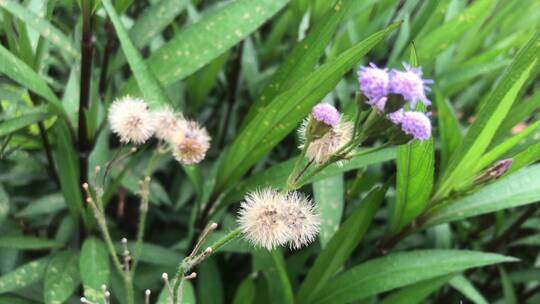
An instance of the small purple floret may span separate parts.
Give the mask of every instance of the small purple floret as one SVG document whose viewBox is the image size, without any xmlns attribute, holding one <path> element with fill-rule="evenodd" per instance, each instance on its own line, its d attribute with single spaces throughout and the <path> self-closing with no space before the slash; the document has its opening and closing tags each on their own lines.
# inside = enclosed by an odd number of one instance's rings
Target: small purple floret
<svg viewBox="0 0 540 304">
<path fill-rule="evenodd" d="M 411 109 L 415 108 L 417 101 L 423 102 L 426 107 L 431 104 L 430 100 L 426 96 L 426 92 L 430 92 L 430 88 L 426 85 L 433 83 L 433 80 L 426 80 L 422 79 L 422 72 L 421 68 L 414 68 L 404 63 L 405 71 L 394 70 L 390 71 L 388 89 L 389 93 L 398 94 L 402 95 L 404 99 L 411 103 Z"/>
<path fill-rule="evenodd" d="M 401 121 L 401 127 L 404 132 L 412 136 L 416 139 L 421 140 L 425 140 L 429 139 L 431 135 L 431 131 L 432 127 L 429 119 L 424 113 L 418 112 L 412 112 L 404 112 Z"/>
<path fill-rule="evenodd" d="M 314 119 L 325 124 L 329 126 L 334 126 L 338 124 L 340 119 L 340 114 L 338 110 L 330 104 L 325 103 L 321 103 L 314 106 L 311 113 Z"/>
<path fill-rule="evenodd" d="M 387 70 L 378 68 L 374 63 L 370 63 L 370 66 L 362 67 L 358 73 L 358 80 L 360 85 L 360 89 L 363 95 L 369 100 L 365 102 L 371 105 L 375 104 L 380 98 L 385 97 L 388 93 L 389 76 Z"/>
<path fill-rule="evenodd" d="M 505 159 L 496 163 L 495 167 L 494 165 L 494 170 L 496 177 L 499 177 L 503 175 L 507 172 L 511 165 L 512 165 L 513 161 L 512 159 Z"/>
<path fill-rule="evenodd" d="M 398 125 L 402 122 L 404 114 L 404 110 L 402 109 L 400 109 L 396 111 L 387 115 L 388 119 L 394 124 Z"/>
</svg>

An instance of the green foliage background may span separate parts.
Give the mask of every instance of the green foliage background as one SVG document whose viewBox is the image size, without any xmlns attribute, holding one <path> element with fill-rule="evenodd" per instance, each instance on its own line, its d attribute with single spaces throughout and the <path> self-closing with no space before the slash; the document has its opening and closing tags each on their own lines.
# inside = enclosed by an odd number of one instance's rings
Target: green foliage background
<svg viewBox="0 0 540 304">
<path fill-rule="evenodd" d="M 235 227 L 235 213 L 245 193 L 264 186 L 283 187 L 298 155 L 296 129 L 318 101 L 332 102 L 349 117 L 356 115 L 357 69 L 370 62 L 396 69 L 405 61 L 422 67 L 426 77 L 434 80 L 431 109 L 434 128 L 432 139 L 366 153 L 341 166 L 330 166 L 308 181 L 302 191 L 311 194 L 322 215 L 320 240 L 300 251 L 280 250 L 271 252 L 255 249 L 241 239 L 234 240 L 197 268 L 198 277 L 185 286 L 185 303 L 459 303 L 539 303 L 540 187 L 540 123 L 537 118 L 540 101 L 540 0 L 247 0 L 225 1 L 197 0 L 87 0 L 0 0 L 0 303 L 78 303 L 81 296 L 102 304 L 102 284 L 109 286 L 114 303 L 127 303 L 119 274 L 113 268 L 91 212 L 84 202 L 81 183 L 93 179 L 95 166 L 105 166 L 122 148 L 107 126 L 106 109 L 115 98 L 128 94 L 143 97 L 154 108 L 168 104 L 206 126 L 213 139 L 207 159 L 197 166 L 180 166 L 171 156 L 160 158 L 151 185 L 150 206 L 138 270 L 134 280 L 137 303 L 142 303 L 144 289 L 152 290 L 152 302 L 167 303 L 161 273 L 173 274 L 206 223 L 215 220 L 221 227 L 208 239 L 209 244 Z M 108 221 L 118 254 L 122 254 L 121 237 L 135 240 L 139 209 L 136 191 L 156 142 L 151 142 L 113 169 L 105 193 Z M 474 179 L 503 158 L 513 158 L 513 165 L 503 177 L 479 185 Z M 90 28 L 84 28 L 83 11 L 91 16 Z"/>
</svg>

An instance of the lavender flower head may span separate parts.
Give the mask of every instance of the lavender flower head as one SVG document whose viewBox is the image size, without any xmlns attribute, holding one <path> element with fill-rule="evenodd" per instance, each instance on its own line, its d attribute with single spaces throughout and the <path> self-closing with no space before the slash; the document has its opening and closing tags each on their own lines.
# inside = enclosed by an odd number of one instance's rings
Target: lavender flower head
<svg viewBox="0 0 540 304">
<path fill-rule="evenodd" d="M 404 114 L 404 110 L 402 109 L 398 109 L 400 110 L 388 114 L 387 117 L 392 123 L 398 125 L 402 122 Z"/>
<path fill-rule="evenodd" d="M 358 73 L 358 80 L 360 85 L 360 89 L 363 95 L 369 100 L 365 102 L 373 106 L 380 99 L 384 97 L 388 94 L 389 76 L 387 69 L 381 69 L 377 67 L 373 62 L 368 65 L 370 66 L 362 67 Z"/>
<path fill-rule="evenodd" d="M 401 119 L 401 128 L 404 133 L 411 135 L 414 139 L 423 140 L 427 140 L 431 135 L 431 123 L 428 117 L 424 113 L 418 112 L 413 112 L 409 111 L 403 113 Z"/>
<path fill-rule="evenodd" d="M 329 104 L 325 103 L 319 103 L 313 108 L 311 113 L 314 119 L 325 124 L 329 126 L 334 126 L 338 124 L 340 120 L 340 114 L 336 108 Z"/>
<path fill-rule="evenodd" d="M 433 81 L 422 79 L 422 72 L 421 68 L 416 68 L 404 63 L 405 71 L 393 70 L 390 73 L 388 88 L 389 93 L 398 94 L 403 96 L 403 98 L 411 103 L 411 109 L 415 108 L 417 101 L 422 101 L 426 107 L 432 104 L 426 96 L 426 92 L 430 92 L 430 88 L 426 85 L 433 83 Z"/>
</svg>

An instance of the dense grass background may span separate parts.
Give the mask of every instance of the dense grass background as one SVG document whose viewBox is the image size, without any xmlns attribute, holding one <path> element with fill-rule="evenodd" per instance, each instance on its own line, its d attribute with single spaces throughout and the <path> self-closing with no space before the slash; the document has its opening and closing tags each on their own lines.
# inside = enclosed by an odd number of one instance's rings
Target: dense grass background
<svg viewBox="0 0 540 304">
<path fill-rule="evenodd" d="M 186 0 L 150 0 L 146 1 L 0 0 L 0 303 L 77 303 L 82 295 L 100 304 L 100 285 L 108 284 L 114 303 L 126 303 L 121 277 L 112 266 L 89 208 L 84 204 L 81 183 L 93 180 L 96 165 L 104 166 L 122 148 L 106 123 L 106 109 L 113 99 L 129 94 L 144 97 L 152 107 L 168 104 L 206 126 L 212 137 L 212 147 L 205 161 L 198 166 L 181 166 L 170 156 L 160 158 L 150 186 L 150 205 L 140 265 L 134 280 L 137 301 L 143 303 L 143 289 L 152 289 L 154 303 L 163 289 L 162 272 L 172 275 L 206 223 L 214 220 L 221 225 L 208 244 L 235 226 L 235 213 L 245 193 L 264 186 L 283 187 L 298 155 L 296 128 L 320 100 L 334 104 L 351 119 L 356 113 L 357 69 L 371 62 L 394 69 L 407 61 L 423 67 L 425 77 L 433 80 L 432 104 L 433 139 L 380 150 L 353 159 L 341 167 L 331 165 L 301 189 L 313 197 L 322 215 L 320 240 L 303 250 L 258 251 L 238 238 L 200 265 L 197 278 L 186 285 L 186 303 L 526 303 L 540 303 L 540 218 L 537 211 L 540 189 L 540 136 L 539 123 L 540 0 L 238 0 L 234 1 Z M 135 240 L 139 213 L 137 189 L 156 142 L 148 142 L 131 157 L 113 168 L 105 193 L 109 228 L 120 255 L 122 237 Z M 503 158 L 513 158 L 513 165 L 503 177 L 480 184 L 474 179 Z M 369 146 L 378 146 L 385 138 L 370 139 Z M 471 269 L 512 260 L 518 258 L 518 262 Z M 160 301 L 167 304 L 164 291 Z"/>
</svg>

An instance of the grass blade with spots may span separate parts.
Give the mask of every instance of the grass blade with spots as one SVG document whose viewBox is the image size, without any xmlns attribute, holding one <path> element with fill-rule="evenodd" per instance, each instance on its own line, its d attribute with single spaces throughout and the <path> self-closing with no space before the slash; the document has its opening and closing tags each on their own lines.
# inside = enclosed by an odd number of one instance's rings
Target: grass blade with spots
<svg viewBox="0 0 540 304">
<path fill-rule="evenodd" d="M 290 0 L 240 0 L 227 3 L 225 7 L 209 14 L 198 22 L 190 26 L 175 36 L 172 40 L 152 54 L 146 63 L 164 86 L 171 84 L 190 75 L 225 52 L 258 28 L 287 4 Z M 121 90 L 125 94 L 134 94 L 138 90 L 133 79 Z"/>
<path fill-rule="evenodd" d="M 65 303 L 66 301 L 72 294 L 80 282 L 78 266 L 78 253 L 71 251 L 66 251 L 56 254 L 50 261 L 45 273 L 44 284 L 44 300 L 45 304 L 54 304 Z"/>
<path fill-rule="evenodd" d="M 477 192 L 468 196 L 458 199 L 455 201 L 446 202 L 441 206 L 428 213 L 427 226 L 432 226 L 443 223 L 455 221 L 483 214 L 520 206 L 536 202 L 540 199 L 540 183 L 536 182 L 540 179 L 540 164 L 528 167 L 484 187 Z"/>
<path fill-rule="evenodd" d="M 396 253 L 363 263 L 352 268 L 337 276 L 316 294 L 314 303 L 321 304 L 331 303 L 335 304 L 348 303 L 390 290 L 423 281 L 473 268 L 500 263 L 517 261 L 517 259 L 496 254 L 462 250 L 418 250 L 414 251 Z"/>
<path fill-rule="evenodd" d="M 38 16 L 30 10 L 12 0 L 4 0 L 0 2 L 0 6 L 24 22 L 24 23 L 40 33 L 39 34 L 62 51 L 61 54 L 68 54 L 71 58 L 79 60 L 80 58 L 80 53 L 69 38 L 62 32 L 45 19 Z"/>
<path fill-rule="evenodd" d="M 142 57 L 130 38 L 115 10 L 110 0 L 102 0 L 103 6 L 107 12 L 115 29 L 121 44 L 122 49 L 127 59 L 136 80 L 142 92 L 146 102 L 152 107 L 162 106 L 171 103 L 167 95 L 144 61 Z"/>
<path fill-rule="evenodd" d="M 352 69 L 363 56 L 372 48 L 380 42 L 391 32 L 400 25 L 396 23 L 356 44 L 337 57 L 329 61 L 307 76 L 300 82 L 295 84 L 288 90 L 279 95 L 261 112 L 254 118 L 238 136 L 224 156 L 222 160 L 216 183 L 216 191 L 218 192 L 237 182 L 247 171 L 254 164 L 277 144 L 301 122 L 317 102 L 335 87 L 345 73 Z"/>
<path fill-rule="evenodd" d="M 50 260 L 49 257 L 39 259 L 35 260 L 22 265 L 8 273 L 4 274 L 0 277 L 0 294 L 15 291 L 26 287 L 41 281 L 45 273 L 46 268 Z"/>
<path fill-rule="evenodd" d="M 87 299 L 93 302 L 97 302 L 101 300 L 103 296 L 103 291 L 101 290 L 101 286 L 109 284 L 110 267 L 108 251 L 103 241 L 93 237 L 90 237 L 85 240 L 82 246 L 79 261 L 79 270 L 84 290 L 84 294 Z"/>
<path fill-rule="evenodd" d="M 370 226 L 374 216 L 382 202 L 386 193 L 387 187 L 379 187 L 372 190 L 363 200 L 361 206 L 355 209 L 330 240 L 325 249 L 321 251 L 300 287 L 299 291 L 296 298 L 296 303 L 310 303 L 316 299 L 315 295 L 343 265 L 362 240 Z"/>
<path fill-rule="evenodd" d="M 502 76 L 495 88 L 487 99 L 487 103 L 482 107 L 474 123 L 470 128 L 460 146 L 453 155 L 448 167 L 443 173 L 435 194 L 434 199 L 437 200 L 443 198 L 454 189 L 464 186 L 471 181 L 472 176 L 477 172 L 475 165 L 488 147 L 501 123 L 505 118 L 516 98 L 529 78 L 536 75 L 538 64 L 540 60 L 540 32 L 536 32 L 525 46 L 520 51 Z"/>
<path fill-rule="evenodd" d="M 344 182 L 342 173 L 334 176 L 322 179 L 313 183 L 313 189 L 314 199 L 321 221 L 319 238 L 322 247 L 323 249 L 338 229 L 343 210 L 344 200 Z"/>
</svg>

